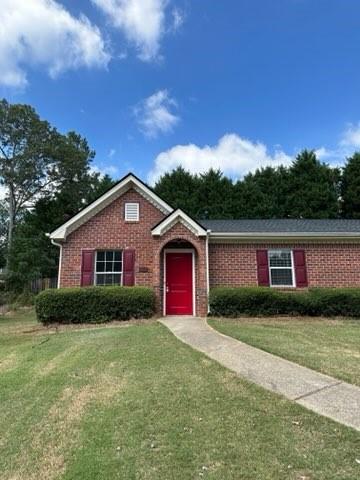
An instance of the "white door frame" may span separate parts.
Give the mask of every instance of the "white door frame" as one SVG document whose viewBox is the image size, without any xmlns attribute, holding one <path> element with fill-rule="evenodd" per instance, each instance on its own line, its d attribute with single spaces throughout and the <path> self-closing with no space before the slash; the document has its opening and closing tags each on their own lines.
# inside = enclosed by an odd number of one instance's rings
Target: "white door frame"
<svg viewBox="0 0 360 480">
<path fill-rule="evenodd" d="M 164 250 L 164 259 L 163 264 L 164 262 L 163 273 L 163 315 L 166 316 L 166 261 L 167 253 L 192 253 L 192 293 L 193 301 L 192 316 L 196 316 L 196 299 L 195 295 L 196 289 L 195 281 L 196 283 L 195 266 L 195 249 L 191 248 L 175 249 L 168 248 Z"/>
</svg>

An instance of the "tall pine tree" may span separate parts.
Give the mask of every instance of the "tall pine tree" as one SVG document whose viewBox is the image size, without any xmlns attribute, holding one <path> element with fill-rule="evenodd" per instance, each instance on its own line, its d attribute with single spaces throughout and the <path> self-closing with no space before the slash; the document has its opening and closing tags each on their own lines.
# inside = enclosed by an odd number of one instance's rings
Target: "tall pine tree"
<svg viewBox="0 0 360 480">
<path fill-rule="evenodd" d="M 360 153 L 358 152 L 353 154 L 350 158 L 348 158 L 342 172 L 341 185 L 341 215 L 345 218 L 360 218 Z"/>
<path fill-rule="evenodd" d="M 156 193 L 174 208 L 181 208 L 188 214 L 191 216 L 196 216 L 198 207 L 197 202 L 197 198 L 198 178 L 185 170 L 183 167 L 180 166 L 170 172 L 165 174 L 159 179 L 154 188 Z"/>
<path fill-rule="evenodd" d="M 314 151 L 303 150 L 296 158 L 289 170 L 289 175 L 288 192 L 285 199 L 285 214 L 287 217 L 300 218 L 337 218 L 339 209 L 339 187 L 340 173 L 338 169 L 334 169 L 323 163 L 318 160 Z"/>
<path fill-rule="evenodd" d="M 232 218 L 233 183 L 230 179 L 224 176 L 220 170 L 211 169 L 205 173 L 200 174 L 198 183 L 197 194 L 197 205 L 196 218 L 201 219 L 222 219 Z"/>
<path fill-rule="evenodd" d="M 235 203 L 236 207 L 233 211 L 234 218 L 283 218 L 285 215 L 285 202 L 288 185 L 288 170 L 284 167 L 272 168 L 274 167 L 265 167 L 245 176 L 243 180 L 239 180 L 235 186 Z"/>
</svg>

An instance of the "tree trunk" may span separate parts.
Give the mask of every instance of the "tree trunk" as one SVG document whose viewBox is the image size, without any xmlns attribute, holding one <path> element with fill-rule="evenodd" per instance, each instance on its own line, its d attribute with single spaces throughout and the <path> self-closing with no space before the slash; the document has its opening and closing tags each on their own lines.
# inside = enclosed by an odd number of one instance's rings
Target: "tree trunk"
<svg viewBox="0 0 360 480">
<path fill-rule="evenodd" d="M 9 207 L 8 211 L 9 215 L 8 232 L 7 239 L 7 247 L 6 264 L 5 268 L 7 272 L 9 271 L 9 267 L 12 247 L 14 227 L 15 227 L 15 215 L 16 217 L 15 208 L 15 201 L 12 189 L 10 187 L 9 190 Z"/>
</svg>

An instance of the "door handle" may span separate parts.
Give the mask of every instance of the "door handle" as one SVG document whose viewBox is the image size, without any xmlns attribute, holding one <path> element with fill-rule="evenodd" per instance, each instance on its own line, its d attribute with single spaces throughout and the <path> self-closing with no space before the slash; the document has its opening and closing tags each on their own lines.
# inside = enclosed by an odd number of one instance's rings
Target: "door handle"
<svg viewBox="0 0 360 480">
<path fill-rule="evenodd" d="M 170 286 L 166 285 L 166 293 L 170 292 L 169 291 L 169 287 Z"/>
</svg>

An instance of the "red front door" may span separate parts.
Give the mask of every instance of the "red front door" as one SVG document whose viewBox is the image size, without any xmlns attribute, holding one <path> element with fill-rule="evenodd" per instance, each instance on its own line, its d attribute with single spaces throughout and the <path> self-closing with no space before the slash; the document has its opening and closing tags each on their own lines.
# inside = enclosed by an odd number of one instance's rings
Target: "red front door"
<svg viewBox="0 0 360 480">
<path fill-rule="evenodd" d="M 166 307 L 166 315 L 193 315 L 193 277 L 192 252 L 166 252 L 166 286 L 165 284 L 166 291 L 165 295 Z"/>
</svg>

